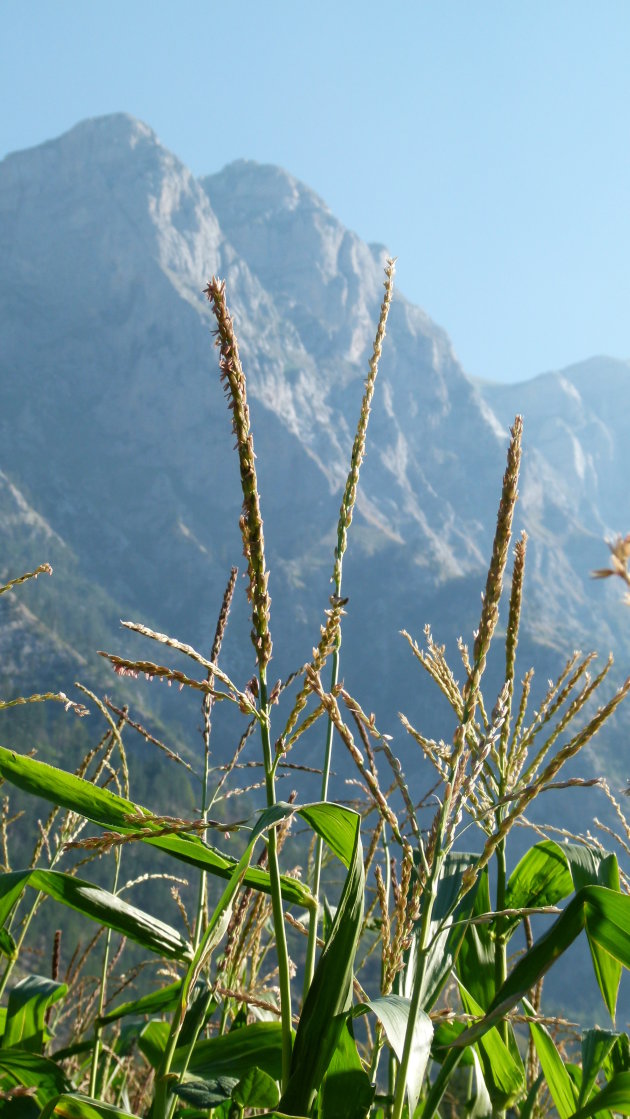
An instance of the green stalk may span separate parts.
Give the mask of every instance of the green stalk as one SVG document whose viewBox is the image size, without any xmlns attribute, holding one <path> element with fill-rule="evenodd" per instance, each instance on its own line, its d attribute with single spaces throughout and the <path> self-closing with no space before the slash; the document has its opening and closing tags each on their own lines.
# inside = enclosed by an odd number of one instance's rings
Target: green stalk
<svg viewBox="0 0 630 1119">
<path fill-rule="evenodd" d="M 371 406 L 389 311 L 393 294 L 394 260 L 389 258 L 386 269 L 385 292 L 381 305 L 379 319 L 362 400 L 360 416 L 353 443 L 350 466 L 342 498 L 337 531 L 337 541 L 332 582 L 334 586 L 334 600 L 339 600 L 341 595 L 343 556 L 347 546 L 347 534 L 352 522 L 361 466 L 365 453 L 366 436 Z M 319 835 L 316 841 L 312 890 L 315 900 L 315 905 L 310 915 L 304 979 L 303 995 L 305 999 L 314 974 L 319 912 L 319 896 L 323 855 L 323 841 Z M 333 723 L 329 715 L 327 727 L 321 791 L 321 801 L 327 801 L 331 765 L 333 734 Z M 332 658 L 331 683 L 331 693 L 338 682 L 341 633 L 340 628 Z"/>
<path fill-rule="evenodd" d="M 321 836 L 317 836 L 315 848 L 312 888 L 315 904 L 309 916 L 309 925 L 304 977 L 303 1000 L 305 999 L 311 984 L 314 974 L 317 943 L 319 908 L 319 897 L 323 856 L 323 841 Z M 332 719 L 328 716 L 320 800 L 326 801 L 328 797 L 328 790 L 331 766 L 333 737 L 334 729 Z M 332 658 L 331 683 L 329 691 L 333 691 L 338 681 L 340 636 L 339 637 Z"/>
<path fill-rule="evenodd" d="M 401 1119 L 404 1106 L 407 1077 L 415 1027 L 422 993 L 427 952 L 429 948 L 430 930 L 433 910 L 437 894 L 437 884 L 445 853 L 441 848 L 446 825 L 450 811 L 450 793 L 447 793 L 441 810 L 435 846 L 435 853 L 428 882 L 423 894 L 423 903 L 417 960 L 402 1057 L 399 1065 L 394 1102 L 391 1119 Z"/>
<path fill-rule="evenodd" d="M 106 935 L 101 971 L 101 978 L 95 1030 L 95 1037 L 92 1055 L 89 1094 L 92 1098 L 96 1098 L 98 1066 L 101 1048 L 100 1038 L 102 1030 L 99 1020 L 103 1013 L 106 997 L 107 975 L 112 936 L 112 929 L 108 928 Z M 119 876 L 121 849 L 116 847 L 115 854 L 115 872 L 112 893 L 116 894 Z"/>
<path fill-rule="evenodd" d="M 219 942 L 225 930 L 225 917 L 229 912 L 234 897 L 241 885 L 249 864 L 254 844 L 250 843 L 236 867 L 230 879 L 226 885 L 189 965 L 181 986 L 177 1006 L 174 1012 L 165 1049 L 156 1076 L 156 1086 L 154 1099 L 150 1113 L 151 1119 L 169 1119 L 176 1102 L 175 1098 L 169 1103 L 169 1089 L 168 1084 L 171 1066 L 196 979 L 203 968 L 208 962 L 211 951 Z"/>
<path fill-rule="evenodd" d="M 417 1015 L 420 1008 L 420 1001 L 424 977 L 424 971 L 431 918 L 436 896 L 437 871 L 441 865 L 442 857 L 436 857 L 428 890 L 425 894 L 425 902 L 421 926 L 417 965 L 414 981 L 402 1057 L 399 1065 L 394 1102 L 391 1119 L 401 1119 L 405 1100 L 406 1082 Z"/>
<path fill-rule="evenodd" d="M 495 937 L 495 992 L 500 990 L 507 977 L 507 938 L 504 930 L 505 918 L 498 918 Z M 496 896 L 496 910 L 500 912 L 506 908 L 506 885 L 507 881 L 506 860 L 506 841 L 505 836 L 498 844 L 495 852 L 497 871 Z M 508 1021 L 504 1017 L 497 1025 L 498 1032 L 507 1047 L 509 1040 Z M 497 1109 L 492 1112 L 499 1119 L 505 1116 L 505 1109 Z M 500 815 L 499 811 L 497 825 L 500 826 Z"/>
<path fill-rule="evenodd" d="M 200 1033 L 204 1025 L 207 1014 L 213 999 L 213 991 L 210 987 L 206 994 L 202 1007 L 199 1012 L 199 1016 L 197 1024 L 191 1035 L 190 1041 L 185 1054 L 179 1078 L 179 1084 L 183 1082 L 194 1048 Z M 175 1098 L 171 1101 L 169 1115 L 173 1112 L 176 1102 Z"/>
<path fill-rule="evenodd" d="M 16 943 L 16 950 L 14 956 L 8 959 L 4 972 L 0 981 L 0 1000 L 3 996 L 9 979 L 12 973 L 13 969 L 19 958 L 20 951 L 27 934 L 29 927 L 43 896 L 42 892 L 38 892 L 30 911 L 24 920 L 22 931 Z"/>
<path fill-rule="evenodd" d="M 503 929 L 505 918 L 498 918 L 495 939 L 495 990 L 498 991 L 504 983 L 507 976 L 507 942 Z M 506 884 L 507 880 L 506 865 L 506 841 L 504 837 L 499 843 L 495 852 L 497 869 L 496 898 L 496 912 L 502 912 L 506 907 Z M 504 1019 L 499 1028 L 503 1035 L 503 1039 L 507 1044 L 507 1023 Z"/>
<path fill-rule="evenodd" d="M 276 829 L 271 828 L 268 838 L 268 856 L 271 891 L 273 922 L 276 947 L 281 1004 L 282 1048 L 282 1088 L 286 1089 L 290 1075 L 292 1048 L 292 1023 L 290 969 L 282 900 Z M 260 663 L 259 670 L 260 692 L 261 732 L 267 801 L 268 808 L 276 804 L 274 760 L 270 736 L 269 707 L 266 674 L 266 665 Z"/>
</svg>

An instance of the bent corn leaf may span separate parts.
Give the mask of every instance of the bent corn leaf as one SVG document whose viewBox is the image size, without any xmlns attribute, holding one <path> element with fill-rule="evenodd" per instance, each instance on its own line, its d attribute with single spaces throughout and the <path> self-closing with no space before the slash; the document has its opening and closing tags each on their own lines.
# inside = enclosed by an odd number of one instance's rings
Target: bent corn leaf
<svg viewBox="0 0 630 1119">
<path fill-rule="evenodd" d="M 326 841 L 332 836 L 339 856 L 349 868 L 330 934 L 319 959 L 302 1011 L 293 1049 L 290 1078 L 277 1110 L 293 1115 L 306 1115 L 310 1113 L 325 1072 L 336 1048 L 346 1012 L 351 1008 L 353 967 L 363 916 L 364 886 L 363 851 L 360 834 L 360 817 L 356 812 L 334 804 L 305 806 L 300 812 Z"/>
<path fill-rule="evenodd" d="M 409 1103 L 409 1113 L 413 1114 L 417 1105 L 433 1039 L 433 1025 L 427 1014 L 423 1010 L 418 1010 L 414 1027 L 411 1052 L 407 1071 L 406 1086 Z M 398 1060 L 402 1060 L 410 1008 L 410 999 L 391 994 L 367 1001 L 366 1005 L 380 1020 L 384 1028 L 388 1041 Z"/>
<path fill-rule="evenodd" d="M 151 813 L 146 809 L 108 790 L 99 787 L 74 775 L 0 746 L 0 776 L 28 793 L 75 812 L 101 827 L 127 835 L 138 833 L 138 824 L 129 824 L 129 816 L 147 815 L 147 828 L 159 829 L 151 821 Z M 230 879 L 236 865 L 236 861 L 211 848 L 198 836 L 181 833 L 163 836 L 143 837 L 141 842 L 157 847 L 180 860 L 221 878 Z M 281 876 L 282 893 L 286 902 L 310 909 L 314 903 L 312 895 L 304 884 L 287 876 Z M 269 873 L 257 867 L 250 867 L 246 874 L 244 883 L 267 894 L 271 892 Z"/>
<path fill-rule="evenodd" d="M 49 1007 L 67 994 L 67 985 L 39 975 L 29 975 L 15 984 L 9 995 L 5 1027 L 1 1045 L 3 1049 L 14 1047 L 41 1053 L 44 1045 L 46 1032 L 45 1023 L 46 1012 Z"/>
<path fill-rule="evenodd" d="M 39 869 L 10 872 L 0 876 L 0 923 L 5 921 L 25 888 L 29 886 L 44 893 L 89 918 L 131 939 L 153 952 L 175 959 L 189 959 L 192 954 L 191 947 L 175 929 L 100 887 L 86 881 L 59 871 Z"/>
<path fill-rule="evenodd" d="M 109 1104 L 102 1103 L 80 1093 L 72 1094 L 68 1093 L 50 1101 L 41 1113 L 40 1119 L 51 1119 L 56 1116 L 60 1119 L 139 1119 L 136 1115 Z"/>
<path fill-rule="evenodd" d="M 520 1001 L 583 930 L 587 930 L 592 941 L 607 952 L 626 968 L 630 968 L 630 896 L 599 886 L 583 886 L 549 929 L 519 961 L 494 998 L 485 1017 L 464 1032 L 452 1043 L 457 1047 L 473 1043 Z"/>
</svg>

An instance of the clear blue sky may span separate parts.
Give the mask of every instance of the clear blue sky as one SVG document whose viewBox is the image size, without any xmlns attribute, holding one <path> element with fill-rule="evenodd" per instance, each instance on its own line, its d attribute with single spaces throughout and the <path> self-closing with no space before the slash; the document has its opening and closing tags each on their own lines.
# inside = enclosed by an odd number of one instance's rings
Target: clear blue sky
<svg viewBox="0 0 630 1119">
<path fill-rule="evenodd" d="M 630 1 L 619 0 L 393 0 L 388 8 L 375 0 L 225 0 L 222 5 L 206 0 L 1 0 L 0 11 L 0 155 L 45 141 L 86 117 L 123 109 L 145 120 L 195 173 L 211 172 L 240 156 L 282 165 L 314 188 L 347 225 L 367 240 L 383 242 L 399 257 L 398 286 L 446 329 L 467 372 L 494 379 L 517 380 L 600 353 L 630 359 Z"/>
</svg>

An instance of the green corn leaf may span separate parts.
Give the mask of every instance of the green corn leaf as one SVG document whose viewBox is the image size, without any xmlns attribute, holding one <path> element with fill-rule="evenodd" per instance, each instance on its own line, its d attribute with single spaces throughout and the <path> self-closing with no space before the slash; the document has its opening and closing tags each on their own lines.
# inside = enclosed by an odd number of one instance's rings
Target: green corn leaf
<svg viewBox="0 0 630 1119">
<path fill-rule="evenodd" d="M 604 1070 L 607 1080 L 611 1080 L 617 1073 L 621 1072 L 630 1071 L 630 1040 L 627 1033 L 621 1033 L 616 1036 L 615 1042 L 610 1052 L 605 1059 L 603 1065 Z"/>
<path fill-rule="evenodd" d="M 508 880 L 505 899 L 505 908 L 520 909 L 555 905 L 559 901 L 571 894 L 574 888 L 574 883 L 569 868 L 565 852 L 565 847 L 550 840 L 545 840 L 530 848 L 517 865 Z M 505 918 L 504 928 L 513 932 L 520 922 L 520 917 Z"/>
<path fill-rule="evenodd" d="M 519 1119 L 533 1119 L 537 1103 L 538 1093 L 544 1081 L 544 1077 L 541 1072 L 537 1078 L 531 1086 L 525 1100 L 521 1105 L 519 1109 Z"/>
<path fill-rule="evenodd" d="M 600 885 L 619 892 L 619 872 L 616 856 L 582 844 L 560 844 L 548 840 L 535 845 L 521 860 L 509 880 L 506 895 L 506 908 L 519 908 L 554 904 L 571 893 L 572 887 L 576 892 L 588 885 Z M 622 966 L 603 948 L 594 941 L 587 926 L 587 935 L 596 977 L 609 1013 L 614 1017 Z M 519 918 L 508 919 L 512 931 L 517 926 Z"/>
<path fill-rule="evenodd" d="M 170 958 L 187 960 L 192 954 L 190 946 L 175 929 L 141 910 L 125 902 L 122 898 L 84 880 L 58 871 L 41 869 L 10 872 L 0 876 L 0 923 L 6 920 L 26 886 L 42 892 L 91 919 L 135 941 L 148 950 Z"/>
<path fill-rule="evenodd" d="M 169 1023 L 165 1021 L 154 1019 L 145 1024 L 138 1035 L 138 1047 L 153 1068 L 158 1068 L 163 1057 L 170 1030 Z"/>
<path fill-rule="evenodd" d="M 36 1089 L 34 1099 L 40 1109 L 50 1100 L 71 1089 L 69 1081 L 61 1068 L 53 1061 L 33 1052 L 15 1049 L 0 1049 L 0 1085 L 5 1091 L 17 1085 Z"/>
<path fill-rule="evenodd" d="M 466 927 L 457 960 L 457 975 L 465 988 L 482 1008 L 486 1008 L 490 1005 L 495 994 L 495 943 L 491 933 L 491 922 L 471 924 Z M 472 917 L 480 917 L 490 913 L 491 908 L 487 868 L 480 877 L 472 911 Z"/>
<path fill-rule="evenodd" d="M 491 1097 L 486 1084 L 480 1059 L 477 1051 L 474 1047 L 472 1051 L 473 1065 L 473 1076 L 472 1099 L 467 1102 L 467 1112 L 470 1119 L 487 1119 L 493 1112 Z"/>
<path fill-rule="evenodd" d="M 48 1007 L 66 995 L 68 990 L 67 985 L 42 976 L 30 975 L 15 984 L 9 995 L 4 1035 L 2 1039 L 2 1048 L 7 1049 L 12 1047 L 42 1053 L 46 1037 L 45 1015 Z"/>
<path fill-rule="evenodd" d="M 205 1113 L 212 1108 L 216 1108 L 227 1101 L 231 1101 L 233 1090 L 239 1082 L 235 1077 L 220 1077 L 212 1080 L 185 1080 L 181 1083 L 173 1086 L 172 1091 L 184 1101 L 200 1111 Z"/>
<path fill-rule="evenodd" d="M 17 955 L 17 947 L 13 938 L 7 929 L 3 927 L 0 927 L 0 953 L 6 956 L 10 959 L 15 959 Z"/>
<path fill-rule="evenodd" d="M 434 1026 L 434 1032 L 431 1050 L 431 1059 L 441 1065 L 448 1057 L 455 1039 L 467 1028 L 463 1022 L 455 1021 L 447 1021 Z M 460 1062 L 463 1066 L 470 1067 L 473 1063 L 473 1050 L 469 1047 L 458 1051 L 462 1054 Z"/>
<path fill-rule="evenodd" d="M 606 1111 L 630 1116 L 630 1072 L 626 1071 L 617 1074 L 581 1108 L 573 1113 L 572 1119 L 588 1119 L 592 1116 L 598 1115 Z"/>
<path fill-rule="evenodd" d="M 232 1090 L 232 1099 L 236 1105 L 242 1108 L 275 1108 L 278 1104 L 280 1096 L 276 1081 L 269 1074 L 254 1066 L 241 1079 Z"/>
<path fill-rule="evenodd" d="M 398 1060 L 402 1060 L 411 1000 L 392 994 L 370 1000 L 355 1009 L 355 1015 L 370 1009 L 380 1020 L 384 1028 L 387 1039 Z M 412 1115 L 417 1105 L 430 1053 L 433 1036 L 433 1025 L 427 1014 L 419 1010 L 415 1022 L 411 1053 L 408 1066 L 406 1086 L 409 1103 L 409 1111 Z"/>
<path fill-rule="evenodd" d="M 517 1049 L 513 1046 L 516 1056 L 507 1046 L 495 1027 L 483 1035 L 477 1042 L 477 1049 L 483 1072 L 484 1081 L 494 1109 L 503 1111 L 515 1103 L 525 1094 L 526 1084 L 525 1071 Z M 474 1015 L 483 1015 L 483 1010 L 472 996 L 460 982 L 459 986 L 463 1006 L 466 1013 Z"/>
<path fill-rule="evenodd" d="M 149 811 L 126 799 L 66 772 L 0 746 L 0 776 L 28 793 L 75 812 L 101 827 L 124 834 L 132 834 L 138 830 L 137 825 L 129 823 L 129 816 L 148 815 L 147 827 L 158 829 L 157 825 L 151 825 Z M 141 841 L 163 850 L 178 859 L 223 879 L 230 879 L 236 865 L 236 861 L 211 848 L 198 836 L 181 833 L 177 835 L 146 837 Z M 311 909 L 314 903 L 312 895 L 303 883 L 283 875 L 281 879 L 283 897 L 288 903 Z M 245 877 L 246 884 L 265 893 L 271 893 L 269 873 L 257 867 L 250 867 Z"/>
<path fill-rule="evenodd" d="M 155 1014 L 172 1009 L 177 1003 L 181 987 L 181 980 L 178 980 L 158 990 L 134 1000 L 125 1003 L 97 1019 L 98 1024 L 103 1026 L 127 1016 L 138 1016 Z"/>
<path fill-rule="evenodd" d="M 375 1092 L 375 1088 L 363 1068 L 352 1031 L 351 1019 L 346 1019 L 339 1035 L 337 1045 L 323 1080 L 318 1099 L 317 1119 L 364 1119 L 369 1113 Z"/>
<path fill-rule="evenodd" d="M 582 1056 L 582 1082 L 579 1095 L 578 1103 L 580 1107 L 584 1105 L 588 1099 L 595 1084 L 596 1077 L 606 1061 L 621 1035 L 596 1028 L 587 1030 L 583 1033 L 581 1046 Z"/>
<path fill-rule="evenodd" d="M 620 886 L 618 862 L 615 855 L 603 853 L 593 848 L 578 844 L 562 845 L 576 891 L 587 885 L 597 885 L 619 892 Z M 593 939 L 587 922 L 586 932 L 597 982 L 611 1017 L 614 1021 L 617 997 L 621 975 L 621 963 Z"/>
<path fill-rule="evenodd" d="M 539 1023 L 530 1020 L 529 1026 L 536 1050 L 545 1079 L 560 1119 L 570 1119 L 574 1116 L 578 1103 L 578 1091 L 546 1028 Z"/>
<path fill-rule="evenodd" d="M 88 1040 L 83 1040 L 58 1049 L 51 1053 L 51 1059 L 58 1062 L 70 1057 L 78 1055 L 91 1053 L 93 1049 L 94 1043 L 93 1039 Z"/>
<path fill-rule="evenodd" d="M 458 902 L 464 874 L 479 856 L 461 852 L 450 852 L 444 860 L 438 881 L 429 935 L 429 950 L 425 953 L 420 1006 L 427 1012 L 433 1007 L 450 975 L 464 943 L 468 918 L 474 910 L 485 877 L 487 885 L 487 874 L 482 875 L 481 880 Z M 409 999 L 412 994 L 416 961 L 416 943 L 413 939 L 405 974 L 403 994 Z M 421 930 L 421 919 L 416 923 L 416 933 Z"/>
<path fill-rule="evenodd" d="M 432 1083 L 427 1094 L 422 1111 L 422 1119 L 434 1119 L 452 1076 L 456 1068 L 463 1059 L 466 1050 L 462 1048 L 451 1048 L 447 1056 L 444 1060 L 436 1077 Z"/>
<path fill-rule="evenodd" d="M 587 930 L 592 941 L 607 952 L 626 968 L 630 968 L 630 938 L 627 931 L 630 927 L 630 896 L 599 886 L 583 886 L 569 903 L 564 911 L 547 931 L 519 961 L 496 995 L 485 1017 L 460 1035 L 453 1044 L 460 1047 L 475 1041 L 520 1001 L 583 930 Z"/>
<path fill-rule="evenodd" d="M 318 802 L 302 806 L 297 810 L 299 814 L 327 844 L 332 852 L 342 861 L 349 870 L 355 856 L 357 828 L 357 822 L 356 813 L 339 805 L 328 802 Z"/>
<path fill-rule="evenodd" d="M 343 1015 L 351 1008 L 353 967 L 363 916 L 364 884 L 363 855 L 360 833 L 360 817 L 356 813 L 339 805 L 325 804 L 325 812 L 318 811 L 322 806 L 310 805 L 299 813 L 307 812 L 310 824 L 326 841 L 334 826 L 334 839 L 341 858 L 349 868 L 334 919 L 330 935 L 321 954 L 303 1007 L 293 1049 L 290 1078 L 278 1109 L 294 1115 L 305 1115 L 310 1113 L 322 1080 L 336 1047 L 343 1024 Z"/>
<path fill-rule="evenodd" d="M 253 1067 L 258 1067 L 275 1080 L 279 1080 L 282 1073 L 282 1036 L 280 1022 L 257 1022 L 224 1035 L 198 1041 L 194 1048 L 188 1064 L 188 1071 L 191 1076 L 209 1081 L 226 1075 L 240 1079 Z M 172 1071 L 180 1073 L 188 1057 L 188 1047 L 181 1047 L 176 1050 L 172 1065 Z"/>
<path fill-rule="evenodd" d="M 62 1095 L 48 1103 L 41 1113 L 40 1119 L 51 1119 L 56 1116 L 60 1119 L 138 1119 L 138 1117 L 117 1107 L 94 1100 L 80 1093 Z"/>
</svg>

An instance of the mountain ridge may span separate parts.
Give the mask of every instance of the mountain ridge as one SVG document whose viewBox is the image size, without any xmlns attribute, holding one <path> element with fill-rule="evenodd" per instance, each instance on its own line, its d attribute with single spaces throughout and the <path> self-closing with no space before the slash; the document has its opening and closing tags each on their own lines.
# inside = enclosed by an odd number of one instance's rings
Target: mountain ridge
<svg viewBox="0 0 630 1119">
<path fill-rule="evenodd" d="M 0 162 L 0 250 L 5 266 L 0 286 L 2 412 L 0 416 L 0 465 L 74 558 L 58 565 L 60 592 L 74 602 L 73 579 L 100 592 L 110 617 L 133 614 L 205 648 L 228 570 L 240 556 L 238 475 L 211 336 L 213 320 L 202 290 L 212 272 L 224 277 L 248 382 L 271 579 L 277 668 L 284 675 L 309 655 L 327 602 L 337 517 L 381 297 L 385 249 L 368 246 L 342 225 L 314 192 L 280 169 L 243 160 L 198 180 L 143 124 L 124 114 L 81 123 L 58 139 Z M 560 652 L 598 635 L 597 645 L 630 653 L 629 629 L 611 587 L 589 584 L 590 568 L 602 566 L 604 532 L 630 524 L 621 465 L 630 400 L 600 415 L 597 391 L 552 374 L 535 387 L 475 385 L 464 375 L 444 330 L 396 292 L 380 369 L 344 579 L 350 596 L 343 659 L 351 691 L 376 675 L 379 687 L 373 705 L 388 724 L 417 684 L 397 631 L 404 625 L 419 637 L 426 620 L 449 646 L 474 629 L 493 533 L 509 425 L 516 411 L 525 411 L 525 457 L 517 526 L 530 533 L 523 652 L 541 661 L 544 675 L 556 674 Z M 231 652 L 238 678 L 252 674 L 248 637 Z M 8 551 L 34 565 L 48 556 L 31 554 L 25 528 Z M 79 656 L 93 666 L 92 628 L 82 645 L 75 625 L 71 634 Z M 244 595 L 235 607 L 234 630 L 248 634 Z M 56 611 L 52 630 L 65 640 L 62 611 Z M 41 612 L 42 626 L 51 618 L 49 602 Z M 618 370 L 618 395 L 627 386 Z"/>
</svg>

